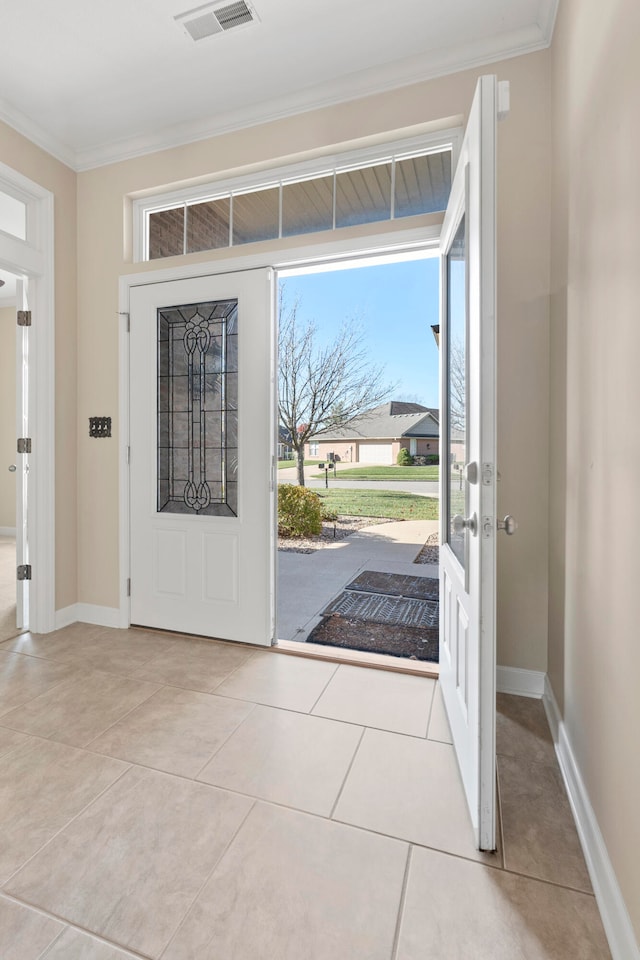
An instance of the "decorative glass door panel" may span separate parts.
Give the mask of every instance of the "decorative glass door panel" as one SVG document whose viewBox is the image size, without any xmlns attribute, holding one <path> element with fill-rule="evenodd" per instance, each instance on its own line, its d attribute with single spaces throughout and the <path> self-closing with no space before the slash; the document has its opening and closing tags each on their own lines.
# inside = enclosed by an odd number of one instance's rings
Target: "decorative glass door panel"
<svg viewBox="0 0 640 960">
<path fill-rule="evenodd" d="M 238 300 L 234 299 L 162 308 L 157 311 L 158 383 L 157 512 L 211 516 L 236 516 L 238 512 L 237 480 L 238 458 L 237 442 L 238 316 Z"/>
<path fill-rule="evenodd" d="M 448 415 L 446 419 L 447 427 L 447 439 L 446 448 L 448 452 L 447 470 L 448 504 L 448 543 L 461 565 L 466 567 L 465 546 L 467 540 L 464 529 L 455 529 L 452 519 L 457 516 L 468 517 L 468 486 L 465 475 L 465 465 L 467 461 L 467 280 L 466 220 L 463 214 L 447 256 L 446 274 L 447 292 L 446 300 L 447 306 L 446 347 L 447 367 L 446 374 Z"/>
</svg>

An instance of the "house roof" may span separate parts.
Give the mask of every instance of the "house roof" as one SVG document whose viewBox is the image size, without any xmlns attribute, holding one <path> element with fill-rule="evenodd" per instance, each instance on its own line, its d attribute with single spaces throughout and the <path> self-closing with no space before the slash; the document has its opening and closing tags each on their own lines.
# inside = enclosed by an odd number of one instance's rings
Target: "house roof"
<svg viewBox="0 0 640 960">
<path fill-rule="evenodd" d="M 419 404 L 399 401 L 390 401 L 374 408 L 343 426 L 320 431 L 309 439 L 321 441 L 330 440 L 399 439 L 403 437 L 424 438 L 439 438 L 439 411 L 435 408 L 429 408 Z"/>
</svg>

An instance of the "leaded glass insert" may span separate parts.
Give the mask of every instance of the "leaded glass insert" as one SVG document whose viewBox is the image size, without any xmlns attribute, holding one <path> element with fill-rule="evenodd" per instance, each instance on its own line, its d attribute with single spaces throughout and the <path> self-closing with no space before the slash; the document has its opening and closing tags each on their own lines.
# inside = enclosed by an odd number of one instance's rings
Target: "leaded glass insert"
<svg viewBox="0 0 640 960">
<path fill-rule="evenodd" d="M 238 300 L 234 299 L 163 308 L 157 311 L 158 375 L 157 433 L 157 505 L 158 512 L 212 516 L 237 516 L 237 466 Z"/>
</svg>

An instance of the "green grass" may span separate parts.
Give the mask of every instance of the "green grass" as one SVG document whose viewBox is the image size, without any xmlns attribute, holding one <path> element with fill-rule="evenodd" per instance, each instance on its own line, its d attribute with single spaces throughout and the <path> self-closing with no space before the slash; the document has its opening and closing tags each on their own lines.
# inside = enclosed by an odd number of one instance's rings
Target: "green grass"
<svg viewBox="0 0 640 960">
<path fill-rule="evenodd" d="M 437 498 L 424 497 L 399 491 L 375 490 L 364 490 L 360 491 L 337 489 L 316 491 L 330 511 L 343 515 L 360 516 L 401 520 L 426 520 L 437 519 L 439 515 L 439 502 Z"/>
<path fill-rule="evenodd" d="M 341 469 L 337 471 L 339 477 L 346 479 L 356 479 L 380 481 L 385 480 L 410 480 L 437 481 L 439 476 L 439 469 L 438 465 L 430 466 L 411 466 L 405 467 L 397 465 L 376 466 Z M 323 479 L 325 473 L 318 473 L 314 478 Z"/>
<path fill-rule="evenodd" d="M 297 462 L 294 458 L 293 460 L 284 460 L 278 461 L 278 469 L 293 468 L 297 467 Z M 316 459 L 311 460 L 304 460 L 304 466 L 309 466 L 316 465 L 319 461 Z M 324 477 L 324 473 L 322 476 Z"/>
</svg>

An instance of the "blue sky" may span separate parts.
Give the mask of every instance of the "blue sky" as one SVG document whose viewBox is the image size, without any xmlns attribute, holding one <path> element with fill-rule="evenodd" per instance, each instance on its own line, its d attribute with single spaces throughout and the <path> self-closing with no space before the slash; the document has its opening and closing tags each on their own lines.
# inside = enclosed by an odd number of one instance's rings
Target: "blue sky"
<svg viewBox="0 0 640 960">
<path fill-rule="evenodd" d="M 393 394 L 393 399 L 408 399 L 434 407 L 439 407 L 438 382 L 438 351 L 430 325 L 439 323 L 439 258 L 433 258 L 288 277 L 285 281 L 288 302 L 300 297 L 299 318 L 316 320 L 320 338 L 330 342 L 345 318 L 357 317 L 363 327 L 371 361 L 385 367 L 385 380 L 399 383 Z"/>
</svg>

